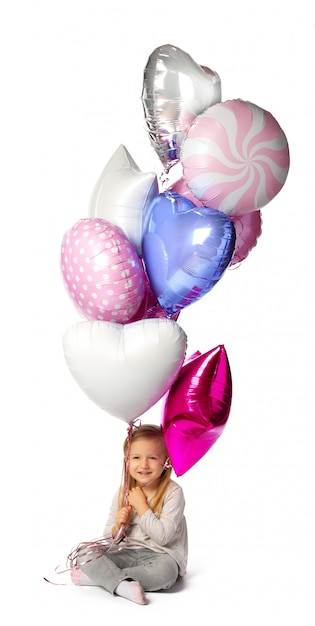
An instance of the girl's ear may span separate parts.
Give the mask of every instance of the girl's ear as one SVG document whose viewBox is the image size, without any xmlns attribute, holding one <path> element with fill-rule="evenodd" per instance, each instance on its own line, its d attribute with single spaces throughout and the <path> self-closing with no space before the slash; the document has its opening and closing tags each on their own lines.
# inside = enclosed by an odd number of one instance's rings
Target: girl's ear
<svg viewBox="0 0 315 626">
<path fill-rule="evenodd" d="M 168 456 L 164 463 L 163 468 L 164 469 L 168 469 L 172 467 L 172 463 L 171 465 L 170 460 Z"/>
</svg>

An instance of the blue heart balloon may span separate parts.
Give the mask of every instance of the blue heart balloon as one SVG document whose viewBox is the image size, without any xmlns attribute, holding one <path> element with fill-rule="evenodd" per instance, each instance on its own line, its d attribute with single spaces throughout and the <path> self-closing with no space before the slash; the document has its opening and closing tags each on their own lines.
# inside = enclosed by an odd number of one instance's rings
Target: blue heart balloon
<svg viewBox="0 0 315 626">
<path fill-rule="evenodd" d="M 167 191 L 157 195 L 148 206 L 144 219 L 142 246 L 143 260 L 151 288 L 168 318 L 172 317 L 183 309 L 208 293 L 220 279 L 230 262 L 235 249 L 236 235 L 234 224 L 227 214 L 208 207 L 197 207 L 188 199 L 173 191 Z"/>
</svg>

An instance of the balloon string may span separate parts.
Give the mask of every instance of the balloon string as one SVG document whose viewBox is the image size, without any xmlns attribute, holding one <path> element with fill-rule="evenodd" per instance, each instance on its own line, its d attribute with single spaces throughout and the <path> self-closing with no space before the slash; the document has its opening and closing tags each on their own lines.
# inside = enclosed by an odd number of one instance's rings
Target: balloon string
<svg viewBox="0 0 315 626">
<path fill-rule="evenodd" d="M 168 173 L 165 171 L 161 173 L 160 176 L 161 185 L 165 188 L 166 186 L 166 189 L 169 182 L 169 180 Z"/>
<path fill-rule="evenodd" d="M 158 178 L 160 184 L 162 188 L 163 189 L 168 188 L 169 178 L 169 169 L 166 168 L 161 172 L 160 168 L 156 167 L 155 168 L 156 174 Z"/>
<path fill-rule="evenodd" d="M 125 462 L 124 485 L 123 484 L 124 493 L 123 500 L 124 506 L 128 506 L 129 502 L 128 500 L 129 488 L 130 461 L 130 449 L 133 430 L 141 426 L 141 422 L 138 417 L 129 424 L 127 431 L 127 445 L 125 457 Z M 125 535 L 125 531 L 126 525 L 123 523 L 112 541 L 117 544 Z"/>
<path fill-rule="evenodd" d="M 74 569 L 78 569 L 83 565 L 99 559 L 109 551 L 119 550 L 118 544 L 125 535 L 126 524 L 122 524 L 114 537 L 109 536 L 105 536 L 86 542 L 79 543 L 68 555 L 66 561 L 66 568 L 60 569 L 61 566 L 57 566 L 55 569 L 56 574 L 71 573 Z M 127 431 L 127 447 L 126 452 L 123 490 L 123 502 L 126 507 L 128 504 L 128 494 L 130 463 L 130 448 L 133 429 L 141 427 L 141 420 L 138 425 L 136 422 L 139 420 L 134 420 L 129 425 Z M 86 557 L 92 557 L 78 563 L 78 556 L 82 557 L 82 550 Z M 57 585 L 65 585 L 69 583 L 56 583 L 44 577 L 44 581 Z"/>
<path fill-rule="evenodd" d="M 241 262 L 237 262 L 239 263 L 230 264 L 227 269 L 229 270 L 233 270 L 233 271 L 237 269 L 241 266 Z"/>
</svg>

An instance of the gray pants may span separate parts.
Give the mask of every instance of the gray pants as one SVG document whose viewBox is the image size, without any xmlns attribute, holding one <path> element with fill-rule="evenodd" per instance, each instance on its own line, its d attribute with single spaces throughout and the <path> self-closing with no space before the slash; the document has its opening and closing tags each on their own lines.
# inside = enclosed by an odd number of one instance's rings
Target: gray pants
<svg viewBox="0 0 315 626">
<path fill-rule="evenodd" d="M 123 580 L 130 579 L 137 580 L 141 585 L 145 591 L 156 591 L 169 588 L 174 585 L 178 577 L 178 566 L 176 562 L 172 557 L 165 553 L 156 553 L 150 549 L 141 548 L 137 549 L 124 549 L 109 551 L 104 555 L 93 560 L 92 554 L 86 555 L 83 549 L 78 557 L 77 561 L 80 565 L 80 569 L 98 586 L 104 587 L 108 591 L 113 594 L 118 584 Z M 97 550 L 94 555 L 97 556 Z"/>
</svg>

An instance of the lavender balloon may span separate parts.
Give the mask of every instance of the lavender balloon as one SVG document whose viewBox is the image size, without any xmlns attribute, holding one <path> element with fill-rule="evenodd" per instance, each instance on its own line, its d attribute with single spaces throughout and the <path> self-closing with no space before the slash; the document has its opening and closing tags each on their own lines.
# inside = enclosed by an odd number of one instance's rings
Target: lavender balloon
<svg viewBox="0 0 315 626">
<path fill-rule="evenodd" d="M 151 287 L 167 317 L 172 317 L 186 307 L 201 298 L 210 291 L 221 278 L 231 260 L 234 251 L 236 238 L 235 228 L 231 219 L 224 213 L 208 207 L 197 207 L 188 199 L 173 191 L 167 191 L 157 195 L 148 207 L 144 222 L 142 246 L 144 263 Z"/>
</svg>

